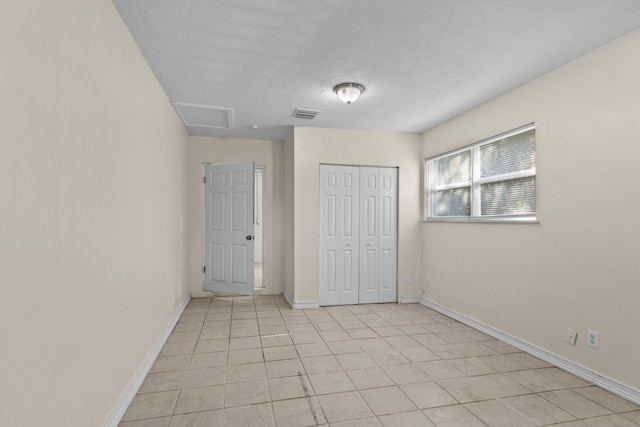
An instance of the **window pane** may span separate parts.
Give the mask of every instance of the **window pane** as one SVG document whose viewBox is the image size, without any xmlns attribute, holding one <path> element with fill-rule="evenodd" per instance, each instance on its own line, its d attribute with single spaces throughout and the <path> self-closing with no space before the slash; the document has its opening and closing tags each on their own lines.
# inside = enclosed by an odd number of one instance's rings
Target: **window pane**
<svg viewBox="0 0 640 427">
<path fill-rule="evenodd" d="M 536 159 L 535 152 L 535 129 L 487 144 L 480 147 L 481 176 L 483 177 L 529 169 L 535 166 Z"/>
<path fill-rule="evenodd" d="M 471 150 L 463 151 L 437 160 L 437 169 L 438 173 L 437 180 L 437 185 L 442 185 L 468 182 L 471 178 Z"/>
<path fill-rule="evenodd" d="M 528 177 L 487 183 L 481 185 L 481 216 L 505 215 L 536 214 L 536 177 Z"/>
<path fill-rule="evenodd" d="M 435 192 L 433 201 L 434 205 L 434 216 L 469 216 L 471 211 L 470 208 L 470 187 L 465 187 L 461 188 L 458 188 Z"/>
</svg>

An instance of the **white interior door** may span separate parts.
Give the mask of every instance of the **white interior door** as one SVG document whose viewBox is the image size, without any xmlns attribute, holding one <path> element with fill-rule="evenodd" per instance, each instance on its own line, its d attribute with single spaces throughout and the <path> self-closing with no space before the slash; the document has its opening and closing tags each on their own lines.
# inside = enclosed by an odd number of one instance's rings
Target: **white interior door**
<svg viewBox="0 0 640 427">
<path fill-rule="evenodd" d="M 254 163 L 249 163 L 224 165 L 205 165 L 204 192 L 204 245 L 203 290 L 221 292 L 239 295 L 253 295 L 254 289 Z"/>
<path fill-rule="evenodd" d="M 397 168 L 388 168 L 321 165 L 320 170 L 320 234 L 320 305 L 396 302 L 397 278 Z"/>
<path fill-rule="evenodd" d="M 361 206 L 359 222 L 360 231 L 359 260 L 359 303 L 373 303 L 392 302 L 396 301 L 397 277 L 397 168 L 360 167 L 360 202 Z"/>
<path fill-rule="evenodd" d="M 359 214 L 359 167 L 352 167 L 325 165 L 320 165 L 320 172 L 321 181 L 320 190 L 320 222 L 321 226 L 320 251 L 320 305 L 353 304 L 358 304 L 358 228 L 357 221 Z"/>
</svg>

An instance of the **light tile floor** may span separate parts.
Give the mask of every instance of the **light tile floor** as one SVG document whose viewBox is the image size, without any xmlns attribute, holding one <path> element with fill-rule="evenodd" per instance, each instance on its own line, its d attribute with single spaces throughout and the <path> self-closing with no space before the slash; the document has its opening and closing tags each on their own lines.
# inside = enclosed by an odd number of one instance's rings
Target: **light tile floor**
<svg viewBox="0 0 640 427">
<path fill-rule="evenodd" d="M 120 423 L 120 427 L 235 426 L 419 426 L 456 427 L 493 426 L 640 427 L 640 407 L 419 304 L 383 304 L 327 307 L 318 309 L 292 310 L 281 295 L 251 297 L 224 297 L 192 299 Z"/>
</svg>

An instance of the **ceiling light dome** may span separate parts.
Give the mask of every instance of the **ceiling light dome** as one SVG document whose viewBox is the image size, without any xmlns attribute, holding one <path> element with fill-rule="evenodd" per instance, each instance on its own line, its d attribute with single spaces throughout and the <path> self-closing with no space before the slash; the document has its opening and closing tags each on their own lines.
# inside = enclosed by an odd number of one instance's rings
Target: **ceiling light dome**
<svg viewBox="0 0 640 427">
<path fill-rule="evenodd" d="M 350 104 L 356 101 L 365 89 L 364 86 L 357 83 L 348 82 L 339 84 L 334 87 L 334 92 L 336 93 L 340 100 L 347 104 Z"/>
</svg>

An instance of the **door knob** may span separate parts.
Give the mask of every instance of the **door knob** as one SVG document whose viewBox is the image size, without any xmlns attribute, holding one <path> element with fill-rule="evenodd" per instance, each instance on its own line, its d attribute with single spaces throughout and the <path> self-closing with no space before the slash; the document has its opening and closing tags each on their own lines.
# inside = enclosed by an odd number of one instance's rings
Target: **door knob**
<svg viewBox="0 0 640 427">
<path fill-rule="evenodd" d="M 346 246 L 351 246 L 351 243 L 346 243 Z"/>
<path fill-rule="evenodd" d="M 253 238 L 253 236 L 249 235 L 247 235 L 246 238 L 246 240 L 252 240 Z"/>
</svg>

